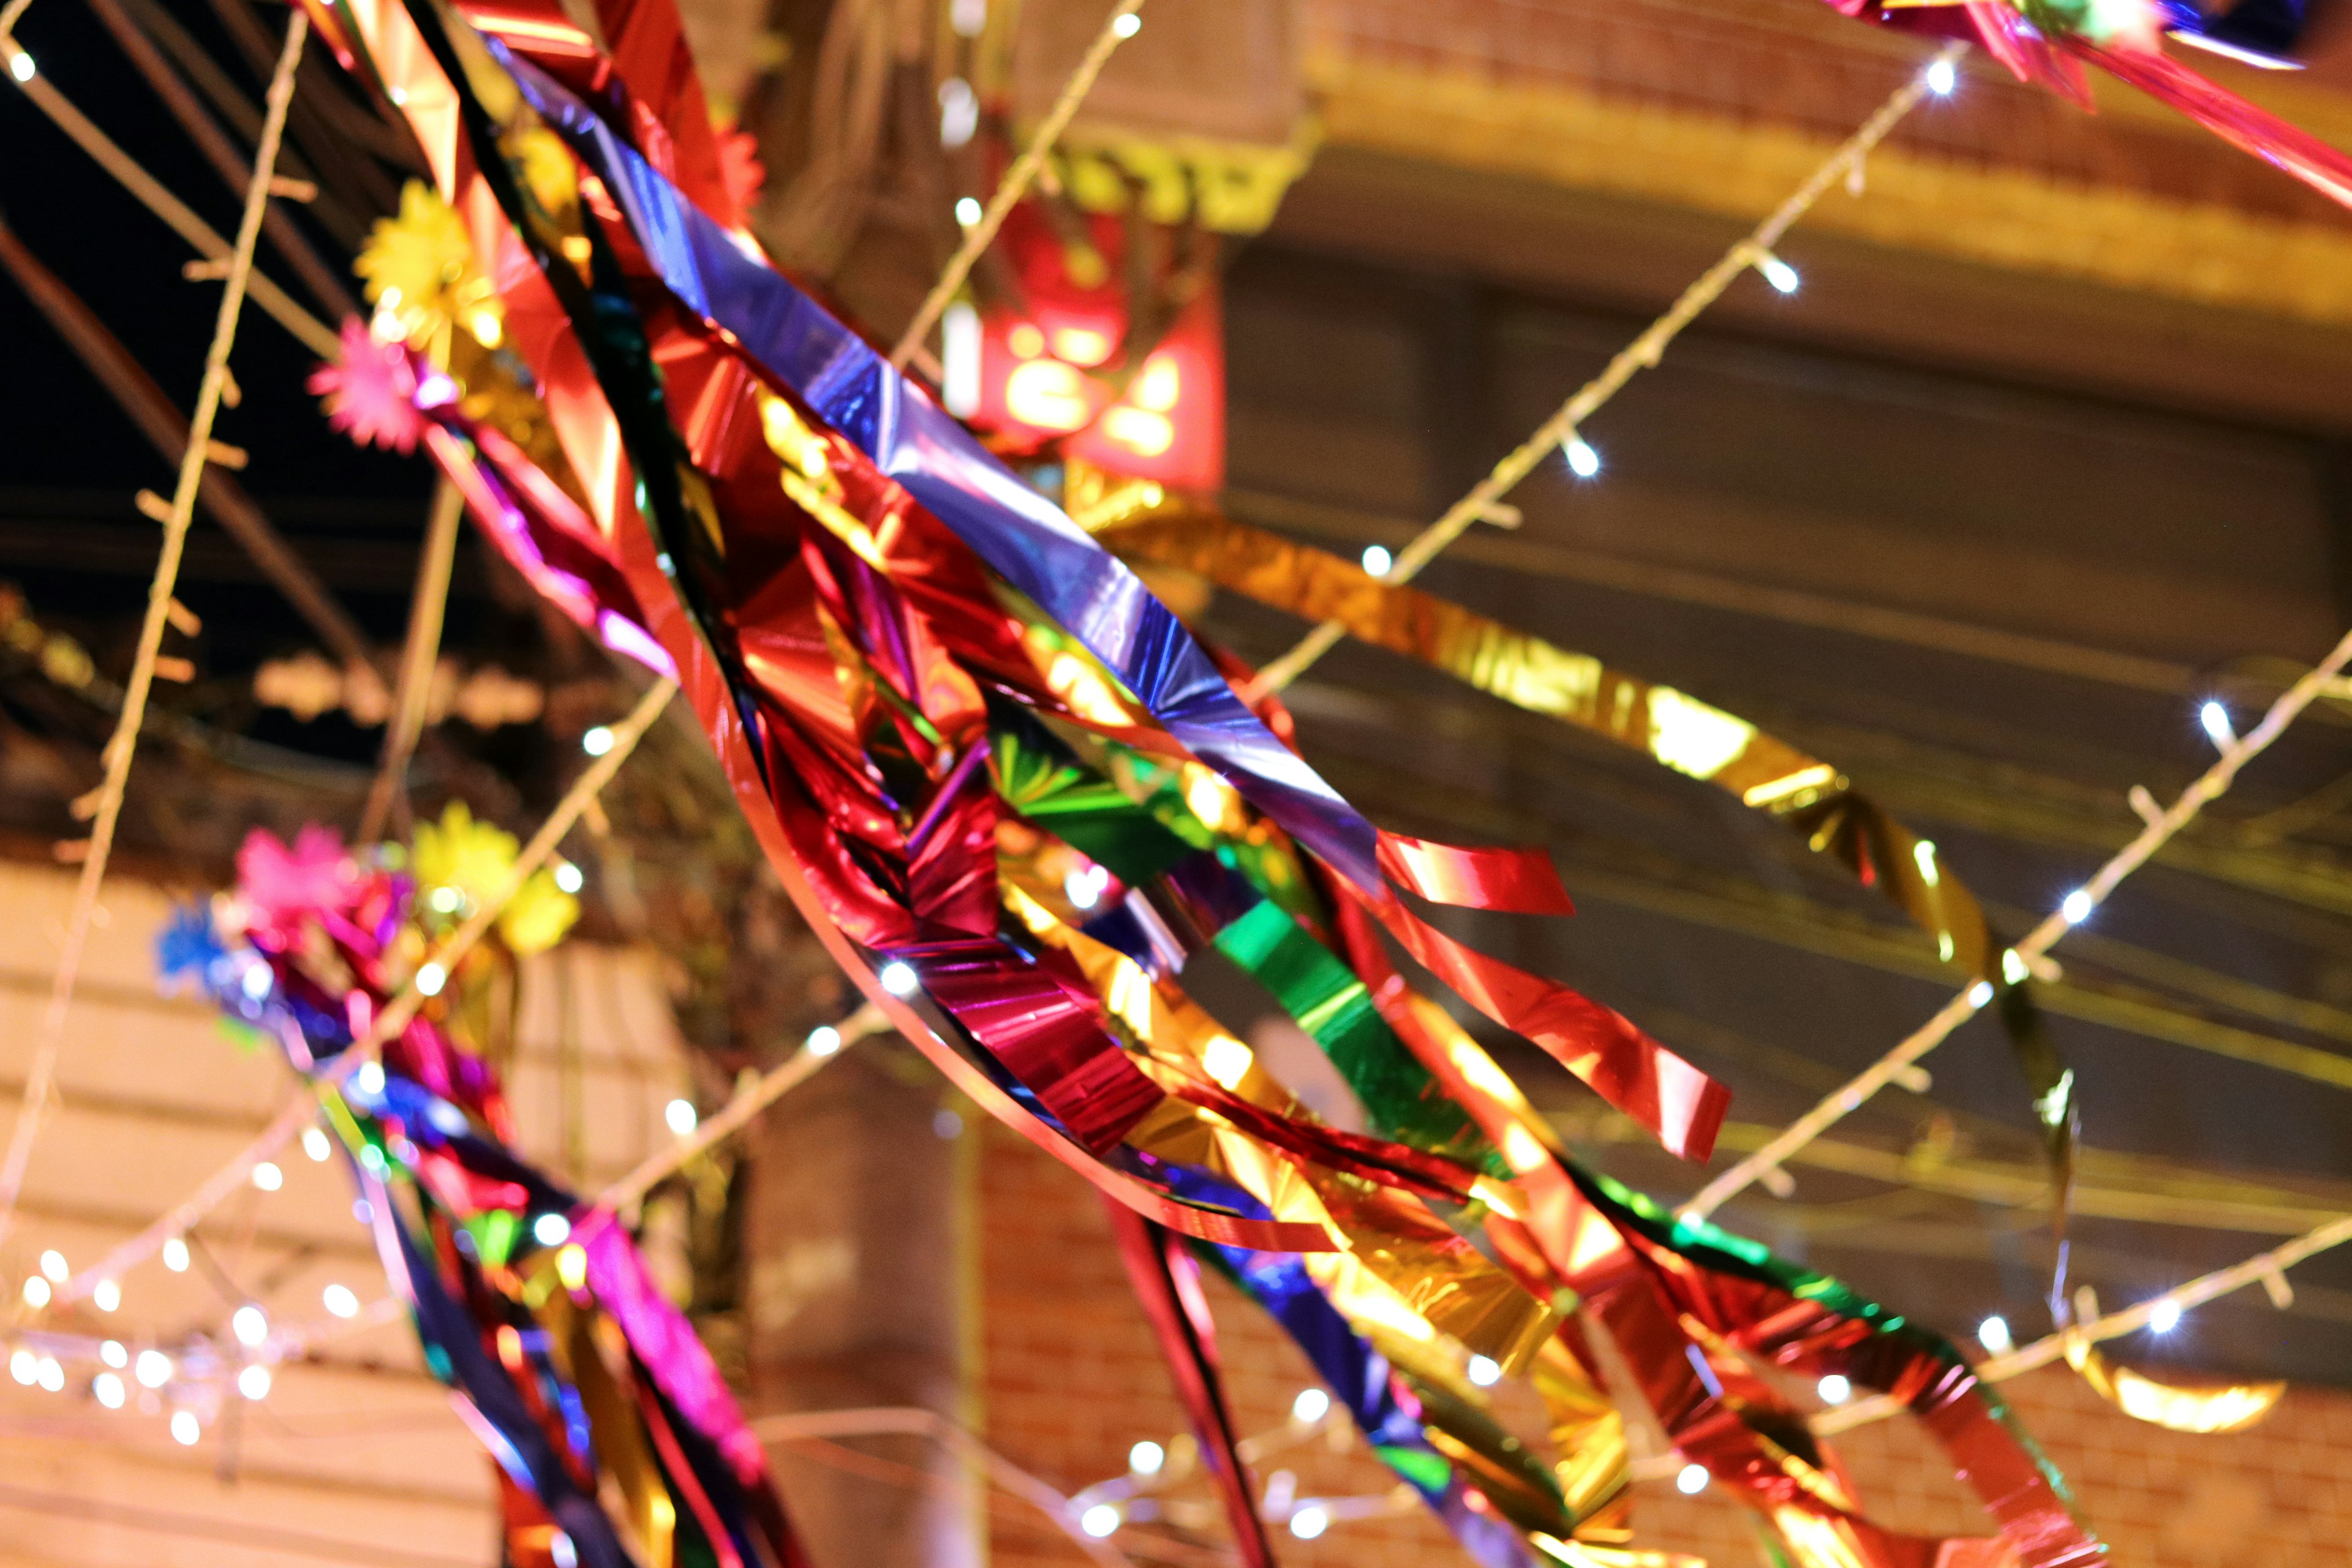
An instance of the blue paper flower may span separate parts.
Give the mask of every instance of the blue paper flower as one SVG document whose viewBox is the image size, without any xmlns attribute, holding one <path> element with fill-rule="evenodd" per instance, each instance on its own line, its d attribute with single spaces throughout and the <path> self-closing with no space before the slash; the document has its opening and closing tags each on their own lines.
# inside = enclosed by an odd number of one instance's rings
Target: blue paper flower
<svg viewBox="0 0 2352 1568">
<path fill-rule="evenodd" d="M 155 940 L 155 955 L 160 984 L 170 991 L 192 982 L 210 992 L 216 990 L 219 977 L 226 972 L 228 954 L 213 926 L 209 906 L 200 902 L 178 906 Z"/>
</svg>

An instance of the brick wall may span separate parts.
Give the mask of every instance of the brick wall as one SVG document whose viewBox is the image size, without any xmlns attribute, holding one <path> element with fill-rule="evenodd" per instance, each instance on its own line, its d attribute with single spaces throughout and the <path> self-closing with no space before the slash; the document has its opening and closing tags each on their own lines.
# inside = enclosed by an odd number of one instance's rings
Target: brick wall
<svg viewBox="0 0 2352 1568">
<path fill-rule="evenodd" d="M 1122 1471 L 1129 1446 L 1143 1438 L 1165 1443 L 1184 1423 L 1150 1333 L 1131 1300 L 1097 1198 L 1083 1180 L 992 1122 L 981 1137 L 986 1434 L 997 1451 L 1067 1492 Z M 2128 1419 L 2100 1402 L 2064 1369 L 2049 1369 L 2007 1385 L 2021 1417 L 2074 1485 L 2084 1515 L 2129 1568 L 2296 1568 L 2345 1563 L 2352 1533 L 2352 1394 L 2296 1388 L 2265 1423 L 2242 1435 L 2200 1437 L 2172 1434 Z M 1845 1435 L 1836 1443 L 1875 1519 L 1919 1532 L 1979 1532 L 1983 1521 L 1924 1435 L 1895 1421 Z M 1247 1435 L 1280 1429 L 1297 1394 L 1313 1382 L 1304 1359 L 1255 1308 L 1219 1280 L 1207 1280 L 1238 1426 Z M 1276 1553 L 1294 1568 L 1391 1568 L 1467 1562 L 1419 1509 L 1338 1525 L 1311 1543 L 1276 1533 Z M 1696 1552 L 1721 1565 L 1761 1563 L 1747 1510 L 1717 1488 L 1687 1500 L 1664 1483 L 1644 1483 L 1635 1508 L 1643 1544 Z M 1258 1479 L 1289 1468 L 1302 1496 L 1373 1495 L 1392 1489 L 1386 1471 L 1360 1447 L 1337 1453 L 1318 1443 L 1262 1461 Z M 1033 1510 L 1000 1494 L 992 1500 L 992 1559 L 996 1568 L 1086 1564 L 1087 1558 Z M 1132 1557 L 1188 1564 L 1218 1559 L 1170 1542 L 1156 1525 L 1137 1525 L 1116 1539 Z M 1176 1495 L 1206 1498 L 1199 1483 Z"/>
</svg>

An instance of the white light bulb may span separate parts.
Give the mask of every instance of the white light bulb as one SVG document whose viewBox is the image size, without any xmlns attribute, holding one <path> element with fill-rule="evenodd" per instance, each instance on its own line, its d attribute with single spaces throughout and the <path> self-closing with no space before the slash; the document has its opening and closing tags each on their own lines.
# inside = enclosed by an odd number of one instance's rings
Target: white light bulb
<svg viewBox="0 0 2352 1568">
<path fill-rule="evenodd" d="M 184 1446 L 194 1446 L 201 1436 L 201 1425 L 194 1412 L 184 1409 L 173 1413 L 170 1422 L 170 1432 L 174 1440 Z"/>
<path fill-rule="evenodd" d="M 611 752 L 614 743 L 614 735 L 609 727 L 600 725 L 590 728 L 582 734 L 581 744 L 583 752 L 592 757 L 601 757 Z"/>
<path fill-rule="evenodd" d="M 2225 750 L 2235 743 L 2236 738 L 2227 708 L 2218 700 L 2209 700 L 2201 705 L 2199 714 L 2200 724 L 2215 746 Z"/>
<path fill-rule="evenodd" d="M 821 1057 L 830 1056 L 839 1050 L 843 1042 L 839 1031 L 829 1026 L 820 1026 L 810 1033 L 805 1041 L 806 1047 L 812 1054 Z"/>
<path fill-rule="evenodd" d="M 47 1280 L 37 1276 L 32 1276 L 26 1279 L 23 1286 L 23 1298 L 27 1306 L 37 1310 L 47 1307 L 52 1297 L 52 1288 Z"/>
<path fill-rule="evenodd" d="M 553 879 L 560 889 L 568 894 L 578 894 L 584 886 L 584 874 L 577 865 L 567 860 L 557 862 L 552 871 Z"/>
<path fill-rule="evenodd" d="M 70 1270 L 63 1255 L 55 1249 L 44 1251 L 40 1258 L 41 1272 L 53 1283 L 62 1283 L 69 1278 Z"/>
<path fill-rule="evenodd" d="M 984 342 L 985 334 L 979 313 L 970 303 L 959 301 L 948 307 L 941 318 L 940 384 L 941 402 L 950 414 L 968 419 L 978 412 L 982 402 Z"/>
<path fill-rule="evenodd" d="M 903 962 L 893 961 L 884 966 L 879 974 L 879 982 L 883 988 L 892 995 L 903 997 L 912 994 L 919 987 L 919 980 L 914 969 Z"/>
<path fill-rule="evenodd" d="M 362 1093 L 371 1096 L 382 1095 L 386 1088 L 386 1075 L 381 1063 L 371 1060 L 362 1065 L 354 1075 L 356 1086 Z"/>
<path fill-rule="evenodd" d="M 940 136 L 942 147 L 952 149 L 961 147 L 971 141 L 977 129 L 980 109 L 979 100 L 970 83 L 961 77 L 951 77 L 940 84 L 938 93 L 940 120 Z"/>
<path fill-rule="evenodd" d="M 239 1342 L 250 1348 L 261 1345 L 268 1338 L 269 1327 L 267 1316 L 258 1307 L 249 1303 L 238 1308 L 232 1316 L 231 1324 L 232 1331 Z"/>
<path fill-rule="evenodd" d="M 121 1369 L 129 1365 L 129 1354 L 125 1346 L 119 1341 L 108 1340 L 101 1343 L 100 1354 L 102 1363 L 110 1368 Z"/>
<path fill-rule="evenodd" d="M 1833 1373 L 1822 1376 L 1817 1386 L 1818 1394 L 1824 1403 L 1834 1405 L 1845 1403 L 1852 1396 L 1852 1384 L 1846 1377 Z"/>
<path fill-rule="evenodd" d="M 1957 84 L 1957 70 L 1949 60 L 1938 59 L 1929 65 L 1925 74 L 1926 85 L 1930 92 L 1940 97 L 1951 95 Z"/>
<path fill-rule="evenodd" d="M 1767 253 L 1759 263 L 1759 269 L 1770 286 L 1778 292 L 1783 295 L 1794 294 L 1800 285 L 1800 276 L 1793 267 L 1778 257 Z"/>
<path fill-rule="evenodd" d="M 159 1351 L 148 1350 L 140 1352 L 135 1361 L 133 1370 L 136 1380 L 142 1386 L 151 1389 L 159 1389 L 171 1380 L 175 1369 L 170 1357 Z"/>
<path fill-rule="evenodd" d="M 1139 16 L 1129 13 L 1117 17 L 1112 24 L 1112 29 L 1118 37 L 1124 39 L 1134 37 L 1140 29 L 1141 22 Z"/>
<path fill-rule="evenodd" d="M 1991 1001 L 1994 988 L 1989 982 L 1979 981 L 1970 987 L 1967 994 L 1969 1005 L 1973 1007 L 1981 1008 Z"/>
<path fill-rule="evenodd" d="M 1121 1524 L 1121 1514 L 1118 1509 L 1108 1504 L 1096 1504 L 1086 1510 L 1081 1516 L 1080 1526 L 1083 1531 L 1091 1538 L 1103 1539 L 1114 1534 Z"/>
<path fill-rule="evenodd" d="M 356 1295 L 350 1288 L 340 1283 L 327 1285 L 322 1293 L 323 1304 L 328 1312 L 334 1317 L 346 1320 L 355 1317 L 360 1310 L 360 1303 Z"/>
<path fill-rule="evenodd" d="M 10 58 L 9 67 L 12 75 L 18 82 L 29 82 L 35 75 L 37 68 L 33 57 L 21 50 L 16 50 Z"/>
<path fill-rule="evenodd" d="M 1995 1354 L 2006 1354 L 2013 1346 L 2013 1339 L 2009 1326 L 2003 1317 L 1995 1314 L 1983 1320 L 1977 1331 L 1977 1337 L 1980 1344 L 1989 1352 Z"/>
<path fill-rule="evenodd" d="M 951 27 L 961 37 L 977 37 L 985 28 L 987 17 L 987 0 L 950 0 L 950 16 Z"/>
<path fill-rule="evenodd" d="M 670 1100 L 665 1107 L 665 1121 L 674 1133 L 682 1137 L 694 1132 L 698 1123 L 698 1115 L 694 1105 L 683 1098 Z"/>
<path fill-rule="evenodd" d="M 121 1409 L 126 1402 L 127 1391 L 121 1379 L 112 1372 L 100 1373 L 93 1379 L 91 1387 L 93 1394 L 100 1405 L 109 1409 Z"/>
<path fill-rule="evenodd" d="M 62 1392 L 65 1384 L 65 1376 L 62 1365 L 55 1357 L 42 1356 L 38 1363 L 37 1377 L 39 1386 L 51 1393 Z"/>
<path fill-rule="evenodd" d="M 2093 909 L 2092 899 L 2086 890 L 2078 889 L 2067 894 L 2062 901 L 2060 913 L 2071 924 L 2079 924 L 2089 917 Z"/>
<path fill-rule="evenodd" d="M 31 1351 L 19 1348 L 10 1355 L 8 1366 L 11 1376 L 18 1384 L 30 1386 L 38 1380 L 38 1360 Z"/>
<path fill-rule="evenodd" d="M 1141 1476 L 1155 1476 L 1161 1470 L 1165 1462 L 1165 1451 L 1160 1444 L 1148 1440 L 1137 1442 L 1130 1449 L 1129 1462 L 1130 1473 Z"/>
<path fill-rule="evenodd" d="M 1310 1423 L 1320 1420 L 1328 1412 L 1330 1406 L 1330 1399 L 1326 1391 L 1318 1387 L 1310 1387 L 1301 1391 L 1294 1401 L 1292 1414 L 1295 1420 L 1303 1423 Z"/>
<path fill-rule="evenodd" d="M 578 1555 L 575 1543 L 567 1532 L 560 1530 L 554 1531 L 550 1541 L 550 1556 L 556 1568 L 577 1568 Z"/>
<path fill-rule="evenodd" d="M 104 1279 L 96 1282 L 91 1290 L 92 1304 L 101 1312 L 110 1313 L 120 1309 L 121 1299 L 121 1286 L 112 1279 Z"/>
<path fill-rule="evenodd" d="M 415 975 L 415 986 L 421 994 L 427 996 L 438 995 L 447 981 L 447 973 L 444 965 L 436 962 L 427 962 L 419 967 Z"/>
<path fill-rule="evenodd" d="M 1486 1356 L 1474 1354 L 1469 1358 L 1465 1367 L 1465 1374 L 1471 1383 L 1481 1387 L 1491 1386 L 1499 1380 L 1502 1369 L 1496 1362 Z"/>
<path fill-rule="evenodd" d="M 982 205 L 976 198 L 970 196 L 958 198 L 954 210 L 956 219 L 960 226 L 968 228 L 977 226 L 981 221 L 983 215 Z"/>
<path fill-rule="evenodd" d="M 2165 1300 L 2158 1302 L 2151 1310 L 2147 1325 L 2151 1331 L 2159 1335 L 2170 1333 L 2180 1323 L 2183 1310 L 2176 1300 Z"/>
<path fill-rule="evenodd" d="M 1699 1464 L 1693 1463 L 1685 1465 L 1677 1474 L 1675 1483 L 1678 1490 L 1685 1495 L 1696 1495 L 1706 1489 L 1710 1479 L 1708 1471 Z"/>
<path fill-rule="evenodd" d="M 1580 479 L 1592 479 L 1601 471 L 1601 464 L 1598 452 L 1580 436 L 1571 435 L 1562 445 L 1563 454 L 1571 471 Z"/>
<path fill-rule="evenodd" d="M 567 1217 L 561 1214 L 549 1212 L 541 1214 L 534 1221 L 532 1226 L 532 1236 L 542 1247 L 555 1247 L 563 1243 L 571 1235 L 571 1226 Z"/>
<path fill-rule="evenodd" d="M 1328 1513 L 1320 1506 L 1310 1504 L 1299 1508 L 1292 1514 L 1288 1527 L 1294 1536 L 1302 1540 L 1312 1540 L 1323 1535 L 1331 1521 Z"/>
<path fill-rule="evenodd" d="M 238 1373 L 236 1384 L 239 1394 L 248 1401 L 257 1402 L 266 1398 L 271 1388 L 272 1377 L 268 1368 L 257 1364 L 245 1366 Z"/>
<path fill-rule="evenodd" d="M 1384 545 L 1373 544 L 1365 548 L 1361 556 L 1362 570 L 1375 577 L 1384 577 L 1393 565 L 1393 555 Z"/>
<path fill-rule="evenodd" d="M 331 1155 L 331 1143 L 326 1133 L 316 1126 L 305 1129 L 301 1140 L 301 1144 L 306 1156 L 314 1162 L 326 1162 Z"/>
<path fill-rule="evenodd" d="M 256 1165 L 250 1174 L 254 1186 L 264 1192 L 275 1192 L 280 1190 L 284 1183 L 283 1170 L 273 1163 L 265 1161 Z"/>
</svg>

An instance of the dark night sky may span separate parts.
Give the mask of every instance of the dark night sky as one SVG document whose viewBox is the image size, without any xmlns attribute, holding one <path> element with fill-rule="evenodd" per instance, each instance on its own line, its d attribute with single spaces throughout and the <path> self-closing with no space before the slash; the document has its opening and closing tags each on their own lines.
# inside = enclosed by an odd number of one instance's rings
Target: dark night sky
<svg viewBox="0 0 2352 1568">
<path fill-rule="evenodd" d="M 25 587 L 38 613 L 103 619 L 136 613 L 158 532 L 131 505 L 141 486 L 169 494 L 174 474 L 13 282 L 0 281 L 0 574 Z M 431 481 L 425 459 L 359 450 L 329 428 L 303 385 L 313 356 L 286 331 L 248 302 L 232 363 L 246 395 L 241 408 L 222 410 L 217 435 L 253 454 L 242 481 L 276 524 L 299 542 L 328 535 L 377 548 L 321 563 L 334 589 L 374 632 L 397 637 Z M 219 299 L 219 284 L 186 281 L 180 269 L 194 254 L 16 90 L 0 91 L 0 213 L 23 242 L 105 321 L 184 410 L 192 409 Z M 85 6 L 47 4 L 28 12 L 19 36 L 43 75 L 220 233 L 233 236 L 240 199 L 197 153 Z M 250 573 L 226 537 L 199 516 L 184 597 L 208 619 L 208 656 L 236 666 L 304 642 L 307 633 Z M 172 0 L 171 10 L 257 100 L 261 89 L 200 0 Z M 311 303 L 264 244 L 264 267 L 299 299 Z M 350 259 L 312 223 L 313 242 L 337 268 Z M 261 14 L 273 31 L 284 25 L 284 10 L 268 5 Z"/>
</svg>

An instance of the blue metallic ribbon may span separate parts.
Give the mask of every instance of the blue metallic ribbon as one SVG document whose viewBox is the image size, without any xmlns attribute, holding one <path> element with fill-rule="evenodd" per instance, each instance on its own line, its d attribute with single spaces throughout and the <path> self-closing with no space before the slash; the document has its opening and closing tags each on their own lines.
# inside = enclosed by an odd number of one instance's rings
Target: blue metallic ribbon
<svg viewBox="0 0 2352 1568">
<path fill-rule="evenodd" d="M 651 265 L 680 303 L 727 331 L 752 359 L 800 397 L 1006 580 L 1045 610 L 1105 664 L 1181 743 L 1350 881 L 1376 896 L 1382 889 L 1374 828 L 1250 711 L 1181 624 L 1124 564 L 987 452 L 963 426 L 857 336 L 687 198 L 570 90 L 490 37 L 484 41 L 513 75 L 525 98 L 606 186 Z"/>
</svg>

